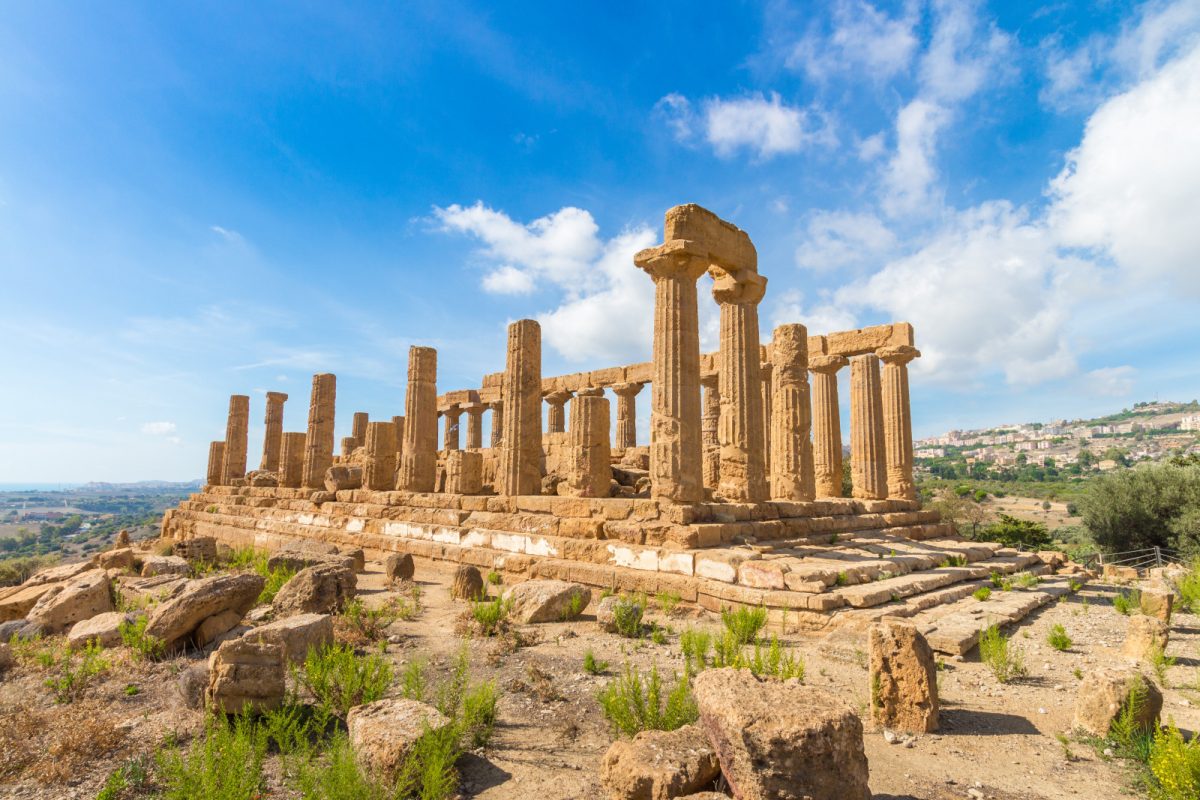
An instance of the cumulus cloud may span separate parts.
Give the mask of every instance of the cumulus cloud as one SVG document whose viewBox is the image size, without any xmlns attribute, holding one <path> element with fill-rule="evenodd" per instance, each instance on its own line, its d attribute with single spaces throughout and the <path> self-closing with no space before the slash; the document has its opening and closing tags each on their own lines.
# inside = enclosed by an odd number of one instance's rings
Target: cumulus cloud
<svg viewBox="0 0 1200 800">
<path fill-rule="evenodd" d="M 828 146 L 837 143 L 832 123 L 825 113 L 815 107 L 803 108 L 787 105 L 776 92 L 765 96 L 761 93 L 735 98 L 710 98 L 704 101 L 698 114 L 687 98 L 677 94 L 666 95 L 655 105 L 655 114 L 666 122 L 677 140 L 684 143 L 693 142 L 699 134 L 718 156 L 730 157 L 743 149 L 764 160 L 781 154 L 794 153 L 816 145 Z"/>
<path fill-rule="evenodd" d="M 893 17 L 870 3 L 859 0 L 841 0 L 833 6 L 831 24 L 832 30 L 826 35 L 812 29 L 793 46 L 786 59 L 787 66 L 801 69 L 814 80 L 825 80 L 834 74 L 860 70 L 875 80 L 885 80 L 908 69 L 918 45 L 914 29 L 918 16 L 910 4 L 901 15 Z"/>
<path fill-rule="evenodd" d="M 485 291 L 496 294 L 511 294 L 515 295 L 532 293 L 535 288 L 534 280 L 528 273 L 509 265 L 504 265 L 486 274 L 482 282 Z"/>
<path fill-rule="evenodd" d="M 1013 39 L 993 23 L 982 19 L 978 2 L 959 0 L 935 0 L 933 29 L 929 45 L 922 57 L 919 72 L 923 95 L 946 102 L 961 101 L 977 93 L 990 80 L 1004 79 L 1010 74 L 1004 63 L 1013 48 Z"/>
<path fill-rule="evenodd" d="M 864 267 L 896 247 L 896 237 L 875 214 L 865 213 L 818 211 L 809 218 L 805 240 L 796 250 L 796 264 L 802 268 L 817 271 Z"/>
<path fill-rule="evenodd" d="M 156 422 L 149 422 L 145 423 L 140 427 L 143 434 L 158 436 L 167 436 L 176 432 L 177 427 L 175 423 L 167 421 L 160 421 Z"/>
<path fill-rule="evenodd" d="M 934 163 L 938 133 L 950 122 L 950 114 L 944 107 L 924 99 L 915 99 L 903 107 L 897 115 L 896 126 L 897 145 L 883 172 L 883 209 L 892 216 L 910 213 L 930 206 L 938 175 Z"/>
<path fill-rule="evenodd" d="M 820 297 L 811 302 L 806 302 L 806 295 L 799 290 L 790 289 L 781 293 L 773 303 L 770 319 L 771 330 L 780 325 L 800 322 L 805 325 L 810 335 L 820 335 L 835 331 L 848 330 L 858 327 L 857 319 L 854 313 L 843 307 L 838 306 L 827 297 Z M 770 331 L 763 331 L 764 342 L 771 338 Z"/>
<path fill-rule="evenodd" d="M 1091 393 L 1112 397 L 1126 397 L 1132 394 L 1135 383 L 1136 369 L 1128 365 L 1095 369 L 1085 374 L 1085 384 Z"/>
</svg>

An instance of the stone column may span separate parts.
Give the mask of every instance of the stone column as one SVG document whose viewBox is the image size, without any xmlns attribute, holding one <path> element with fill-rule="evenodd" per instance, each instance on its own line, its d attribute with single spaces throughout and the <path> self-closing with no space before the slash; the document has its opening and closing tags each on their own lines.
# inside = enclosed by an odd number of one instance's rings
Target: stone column
<svg viewBox="0 0 1200 800">
<path fill-rule="evenodd" d="M 655 308 L 652 359 L 653 370 L 651 404 L 650 462 L 652 497 L 676 503 L 696 503 L 703 499 L 700 409 L 700 364 L 696 280 L 707 270 L 708 260 L 688 251 L 686 241 L 679 240 L 637 253 L 635 263 L 653 278 L 655 286 Z"/>
<path fill-rule="evenodd" d="M 579 497 L 609 497 L 612 477 L 610 454 L 610 409 L 609 402 L 600 388 L 587 388 L 580 390 L 571 402 L 569 435 L 571 460 L 567 483 L 567 494 Z"/>
<path fill-rule="evenodd" d="M 617 399 L 616 448 L 620 450 L 636 447 L 636 397 L 645 385 L 641 383 L 622 383 L 611 387 Z"/>
<path fill-rule="evenodd" d="M 704 487 L 715 491 L 719 483 L 720 461 L 720 449 L 718 437 L 720 410 L 720 394 L 718 382 L 718 376 L 714 374 L 701 379 L 704 391 L 703 398 L 702 427 L 702 448 L 703 456 L 702 477 Z"/>
<path fill-rule="evenodd" d="M 355 448 L 360 447 L 365 445 L 367 426 L 369 422 L 369 416 L 367 412 L 354 412 L 352 420 L 352 436 L 355 440 Z"/>
<path fill-rule="evenodd" d="M 566 431 L 566 416 L 564 412 L 564 406 L 571 398 L 573 393 L 569 390 L 558 390 L 547 394 L 544 398 L 549 406 L 547 417 L 547 433 L 561 433 Z"/>
<path fill-rule="evenodd" d="M 443 438 L 443 450 L 460 450 L 460 417 L 463 409 L 457 404 L 453 404 L 442 412 L 444 421 Z"/>
<path fill-rule="evenodd" d="M 503 438 L 503 401 L 495 401 L 487 404 L 492 413 L 491 423 L 490 447 L 496 450 L 502 446 Z"/>
<path fill-rule="evenodd" d="M 284 404 L 288 397 L 286 393 L 272 391 L 266 393 L 265 434 L 264 438 L 263 453 L 260 469 L 278 473 L 283 422 L 283 412 Z"/>
<path fill-rule="evenodd" d="M 405 416 L 392 416 L 392 422 L 394 427 L 395 443 L 395 464 L 397 469 L 399 468 L 400 460 L 403 450 L 403 443 L 405 432 Z"/>
<path fill-rule="evenodd" d="M 808 501 L 815 499 L 813 455 L 810 439 L 811 423 L 811 405 L 808 375 L 807 334 L 805 326 L 798 324 L 777 326 L 773 335 L 772 358 L 772 394 L 770 482 L 772 499 Z"/>
<path fill-rule="evenodd" d="M 305 488 L 323 490 L 325 474 L 333 462 L 336 377 L 332 374 L 315 374 L 313 378 L 301 484 Z"/>
<path fill-rule="evenodd" d="M 343 459 L 348 459 L 361 444 L 354 436 L 343 437 L 340 441 L 340 453 Z"/>
<path fill-rule="evenodd" d="M 482 449 L 482 416 L 486 406 L 481 403 L 474 403 L 464 407 L 463 410 L 468 416 L 467 431 L 467 441 L 466 445 L 467 449 Z"/>
<path fill-rule="evenodd" d="M 435 483 L 437 460 L 437 403 L 436 388 L 437 354 L 434 348 L 410 346 L 405 412 L 405 430 L 397 488 L 415 492 L 433 492 Z"/>
<path fill-rule="evenodd" d="M 843 356 L 819 355 L 809 358 L 809 369 L 813 373 L 812 390 L 813 448 L 815 491 L 817 497 L 842 497 L 842 444 L 837 379 L 837 371 L 846 366 L 849 361 Z"/>
<path fill-rule="evenodd" d="M 762 361 L 760 365 L 762 404 L 764 424 L 763 433 L 763 444 L 764 460 L 768 475 L 768 486 L 770 482 L 772 429 L 773 387 L 772 381 L 773 365 L 770 361 Z"/>
<path fill-rule="evenodd" d="M 540 495 L 542 471 L 541 354 L 540 326 L 535 320 L 520 320 L 509 325 L 505 374 L 502 398 L 506 412 L 504 416 L 503 442 L 496 477 L 497 492 L 503 495 Z"/>
<path fill-rule="evenodd" d="M 306 434 L 298 432 L 288 432 L 282 434 L 280 461 L 278 473 L 280 487 L 289 488 L 297 488 L 301 485 L 305 452 Z"/>
<path fill-rule="evenodd" d="M 210 447 L 208 461 L 206 479 L 206 483 L 211 486 L 221 485 L 223 479 L 224 459 L 224 453 L 225 443 L 222 441 L 215 441 L 210 443 Z"/>
<path fill-rule="evenodd" d="M 245 477 L 247 464 L 249 404 L 249 396 L 233 395 L 230 399 L 225 444 L 222 474 L 222 484 L 231 485 L 233 481 Z"/>
<path fill-rule="evenodd" d="M 878 357 L 872 353 L 854 358 L 851 363 L 851 462 L 853 489 L 853 497 L 861 499 L 884 499 L 887 495 L 887 476 L 884 439 L 882 398 Z"/>
<path fill-rule="evenodd" d="M 364 445 L 367 457 L 364 467 L 363 478 L 363 487 L 377 491 L 391 490 L 394 486 L 395 462 L 395 425 L 390 422 L 369 422 L 366 427 Z"/>
<path fill-rule="evenodd" d="M 712 294 L 720 306 L 719 380 L 721 409 L 718 432 L 720 447 L 720 477 L 718 493 L 727 500 L 741 502 L 759 502 L 767 499 L 768 493 L 764 456 L 762 392 L 757 305 L 764 295 L 767 279 L 747 270 L 734 275 L 724 271 L 717 273 Z"/>
<path fill-rule="evenodd" d="M 879 349 L 877 355 L 884 365 L 882 371 L 882 392 L 888 498 L 916 500 L 916 491 L 913 479 L 913 445 L 907 364 L 921 353 L 911 346 L 893 346 Z"/>
</svg>

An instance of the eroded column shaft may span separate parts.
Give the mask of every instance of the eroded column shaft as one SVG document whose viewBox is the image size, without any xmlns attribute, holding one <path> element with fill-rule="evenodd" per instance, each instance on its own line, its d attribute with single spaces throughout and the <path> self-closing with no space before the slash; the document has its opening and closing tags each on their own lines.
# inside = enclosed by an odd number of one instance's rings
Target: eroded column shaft
<svg viewBox="0 0 1200 800">
<path fill-rule="evenodd" d="M 355 441 L 355 448 L 360 447 L 365 445 L 367 425 L 369 424 L 369 416 L 367 412 L 354 412 L 352 419 L 352 430 L 351 434 Z"/>
<path fill-rule="evenodd" d="M 284 404 L 288 397 L 287 393 L 277 392 L 267 392 L 266 397 L 265 432 L 264 437 L 263 454 L 260 469 L 272 472 L 278 472 L 283 428 L 283 418 Z"/>
<path fill-rule="evenodd" d="M 716 491 L 720 476 L 720 447 L 718 437 L 718 430 L 720 414 L 720 393 L 717 376 L 713 375 L 702 380 L 703 387 L 702 438 L 703 457 L 702 474 L 703 485 L 708 489 Z"/>
<path fill-rule="evenodd" d="M 323 489 L 325 474 L 333 462 L 336 391 L 336 376 L 328 373 L 314 375 L 313 379 L 301 483 L 304 488 Z"/>
<path fill-rule="evenodd" d="M 644 385 L 639 383 L 616 384 L 612 388 L 617 398 L 616 449 L 625 449 L 636 447 L 636 398 Z"/>
<path fill-rule="evenodd" d="M 772 458 L 773 385 L 772 380 L 773 366 L 770 361 L 763 361 L 760 366 L 763 426 L 763 444 L 764 460 L 768 477 L 768 488 L 770 488 L 770 474 Z"/>
<path fill-rule="evenodd" d="M 278 469 L 279 486 L 286 488 L 297 488 L 301 486 L 305 453 L 306 434 L 301 432 L 284 432 L 281 438 L 280 462 Z"/>
<path fill-rule="evenodd" d="M 467 449 L 482 449 L 482 416 L 486 406 L 479 404 L 474 404 L 466 407 L 464 410 L 467 415 L 467 426 L 466 445 Z"/>
<path fill-rule="evenodd" d="M 364 465 L 363 484 L 365 488 L 378 491 L 391 490 L 394 485 L 395 463 L 395 425 L 390 422 L 369 422 L 366 427 L 365 438 L 366 461 Z"/>
<path fill-rule="evenodd" d="M 443 412 L 444 427 L 443 434 L 443 450 L 456 450 L 460 449 L 460 428 L 461 408 L 455 404 Z"/>
<path fill-rule="evenodd" d="M 505 495 L 535 495 L 541 492 L 542 430 L 541 395 L 541 345 L 539 324 L 533 320 L 520 320 L 509 325 L 505 376 L 502 393 L 505 410 L 502 448 L 496 479 L 498 493 Z"/>
<path fill-rule="evenodd" d="M 437 399 L 436 394 L 437 354 L 434 348 L 410 346 L 406 397 L 404 434 L 397 488 L 417 492 L 433 492 L 435 483 L 437 458 Z"/>
<path fill-rule="evenodd" d="M 719 381 L 721 409 L 718 432 L 720 447 L 720 478 L 717 492 L 728 501 L 757 502 L 767 499 L 766 467 L 764 459 L 762 389 L 757 305 L 765 287 L 765 280 L 756 275 L 744 275 L 742 283 L 726 277 L 718 278 L 713 292 L 720 305 Z"/>
<path fill-rule="evenodd" d="M 770 482 L 772 499 L 807 501 L 815 498 L 813 453 L 810 438 L 812 415 L 808 375 L 807 330 L 803 325 L 791 324 L 777 327 L 773 333 L 771 386 L 772 392 L 771 418 Z"/>
<path fill-rule="evenodd" d="M 812 373 L 812 386 L 813 454 L 816 497 L 841 497 L 843 484 L 842 443 L 837 378 L 837 371 L 848 363 L 844 357 L 822 355 L 810 357 L 810 369 Z"/>
<path fill-rule="evenodd" d="M 222 474 L 222 483 L 229 486 L 235 480 L 244 478 L 246 473 L 248 441 L 249 397 L 244 395 L 233 395 L 230 399 L 225 444 Z"/>
<path fill-rule="evenodd" d="M 585 497 L 609 497 L 612 477 L 610 457 L 610 405 L 600 388 L 581 389 L 571 401 L 569 436 L 571 459 L 567 483 L 567 493 L 572 496 Z"/>
<path fill-rule="evenodd" d="M 883 422 L 882 398 L 878 357 L 871 353 L 853 359 L 851 366 L 851 466 L 854 497 L 862 499 L 882 499 L 887 497 L 887 479 Z"/>
<path fill-rule="evenodd" d="M 503 440 L 503 404 L 501 400 L 487 404 L 492 413 L 491 421 L 490 444 L 491 448 L 496 449 L 501 447 Z"/>
<path fill-rule="evenodd" d="M 915 348 L 904 346 L 882 348 L 877 354 L 883 363 L 881 380 L 882 390 L 888 497 L 912 500 L 916 499 L 916 491 L 913 479 L 913 444 L 908 374 L 908 363 L 921 354 Z"/>
<path fill-rule="evenodd" d="M 224 458 L 224 451 L 225 445 L 224 441 L 212 441 L 210 445 L 206 477 L 206 483 L 211 486 L 221 485 L 223 480 Z"/>
</svg>

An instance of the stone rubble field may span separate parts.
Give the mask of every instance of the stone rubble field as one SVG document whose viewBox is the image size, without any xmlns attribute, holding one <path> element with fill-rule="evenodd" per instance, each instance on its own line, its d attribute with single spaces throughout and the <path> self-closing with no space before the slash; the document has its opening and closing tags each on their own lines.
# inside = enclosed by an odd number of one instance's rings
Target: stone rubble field
<svg viewBox="0 0 1200 800">
<path fill-rule="evenodd" d="M 376 699 L 342 707 L 328 719 L 356 774 L 398 777 L 433 736 L 457 736 L 451 787 L 431 796 L 494 798 L 895 798 L 1120 798 L 1143 795 L 1135 769 L 1100 734 L 1118 713 L 1133 684 L 1146 688 L 1145 714 L 1161 698 L 1161 720 L 1188 732 L 1200 729 L 1200 618 L 1163 607 L 1164 598 L 1143 575 L 1141 602 L 1124 615 L 1112 602 L 1133 589 L 1102 581 L 1076 582 L 1005 630 L 1013 675 L 1002 683 L 974 646 L 961 656 L 920 634 L 921 621 L 886 618 L 872 626 L 845 626 L 827 634 L 751 630 L 740 652 L 752 670 L 717 666 L 723 636 L 753 612 L 729 620 L 667 597 L 622 597 L 555 580 L 511 584 L 465 567 L 396 555 L 381 563 L 328 545 L 236 557 L 210 540 L 177 541 L 172 555 L 121 546 L 85 564 L 54 567 L 0 597 L 0 798 L 56 798 L 206 796 L 197 790 L 173 795 L 168 763 L 214 735 L 205 707 L 249 715 L 316 706 L 320 690 L 304 673 L 303 660 L 335 643 L 393 676 Z M 689 667 L 694 674 L 677 730 L 619 734 L 598 698 L 632 669 L 645 678 L 656 668 L 666 696 Z M 364 796 L 314 793 L 296 763 L 271 745 L 262 756 L 262 783 L 247 797 Z M 1023 587 L 1006 578 L 974 599 L 984 622 L 1042 589 L 1033 578 Z M 1166 631 L 1165 658 L 1149 664 Z M 336 758 L 330 744 L 312 763 Z"/>
</svg>

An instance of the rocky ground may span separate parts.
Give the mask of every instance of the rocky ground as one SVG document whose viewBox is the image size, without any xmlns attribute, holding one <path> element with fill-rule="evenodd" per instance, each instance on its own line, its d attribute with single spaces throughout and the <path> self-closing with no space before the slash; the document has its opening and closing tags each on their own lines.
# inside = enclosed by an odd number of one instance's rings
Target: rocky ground
<svg viewBox="0 0 1200 800">
<path fill-rule="evenodd" d="M 1025 619 L 1012 639 L 1022 650 L 1029 675 L 1009 685 L 999 684 L 975 653 L 946 661 L 938 676 L 942 707 L 940 732 L 916 737 L 892 736 L 865 719 L 869 695 L 865 655 L 826 656 L 817 637 L 786 635 L 783 642 L 805 658 L 807 684 L 832 690 L 863 714 L 871 787 L 875 798 L 1119 798 L 1139 794 L 1129 765 L 1113 760 L 1070 733 L 1077 677 L 1095 666 L 1121 662 L 1120 649 L 1128 622 L 1112 605 L 1113 587 L 1096 584 Z M 668 613 L 656 608 L 647 617 L 667 631 L 663 643 L 603 632 L 587 611 L 581 620 L 524 626 L 521 631 L 525 644 L 515 650 L 489 638 L 466 639 L 473 679 L 494 679 L 501 692 L 497 727 L 488 746 L 460 760 L 462 797 L 536 799 L 605 797 L 598 764 L 613 739 L 595 695 L 627 662 L 643 670 L 683 671 L 678 634 L 688 627 L 720 630 L 720 617 L 680 606 Z M 0 796 L 27 798 L 89 798 L 97 796 L 111 770 L 139 755 L 150 756 L 167 741 L 186 742 L 203 730 L 204 715 L 185 706 L 178 690 L 179 674 L 206 655 L 195 653 L 156 663 L 134 661 L 125 649 L 107 650 L 110 667 L 77 701 L 57 706 L 44 682 L 55 670 L 25 657 L 0 678 Z M 455 632 L 467 604 L 450 599 L 451 573 L 419 560 L 416 575 L 423 606 L 415 618 L 391 625 L 386 652 L 399 669 L 415 658 L 427 661 L 431 682 L 446 672 L 465 641 Z M 1179 613 L 1172 622 L 1169 653 L 1177 662 L 1167 670 L 1163 716 L 1187 731 L 1200 730 L 1200 619 Z M 395 594 L 386 587 L 381 564 L 369 563 L 359 578 L 359 593 L 368 605 L 382 604 Z M 1065 653 L 1049 647 L 1047 633 L 1060 623 L 1074 642 Z M 609 666 L 603 675 L 588 675 L 581 666 L 588 650 Z M 277 782 L 266 796 L 287 797 L 289 793 Z M 277 764 L 266 771 L 278 780 Z"/>
</svg>

